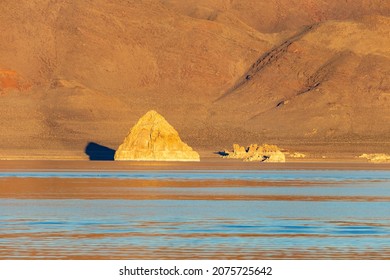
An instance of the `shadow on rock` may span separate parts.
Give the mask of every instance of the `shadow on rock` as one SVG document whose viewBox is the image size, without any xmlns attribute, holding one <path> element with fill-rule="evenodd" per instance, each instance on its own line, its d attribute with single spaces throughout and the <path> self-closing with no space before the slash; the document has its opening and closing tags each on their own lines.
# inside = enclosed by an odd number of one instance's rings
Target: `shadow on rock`
<svg viewBox="0 0 390 280">
<path fill-rule="evenodd" d="M 85 150 L 85 154 L 87 154 L 88 155 L 90 160 L 101 161 L 113 161 L 114 159 L 115 150 L 112 149 L 98 144 L 93 142 L 89 142 L 86 147 Z"/>
</svg>

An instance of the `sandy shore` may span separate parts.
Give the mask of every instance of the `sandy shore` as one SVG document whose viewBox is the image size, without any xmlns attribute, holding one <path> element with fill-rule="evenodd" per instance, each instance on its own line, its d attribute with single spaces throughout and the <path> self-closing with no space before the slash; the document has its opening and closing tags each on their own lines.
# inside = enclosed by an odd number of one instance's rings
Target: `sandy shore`
<svg viewBox="0 0 390 280">
<path fill-rule="evenodd" d="M 88 178 L 57 178 L 0 178 L 2 185 L 0 189 L 0 198 L 27 199 L 118 199 L 141 200 L 193 200 L 258 201 L 345 201 L 354 202 L 359 201 L 368 202 L 390 202 L 390 196 L 362 196 L 351 194 L 347 196 L 331 195 L 320 195 L 280 194 L 276 193 L 268 194 L 233 192 L 238 188 L 276 188 L 280 187 L 299 188 L 328 187 L 338 187 L 340 183 L 334 182 L 302 180 L 280 181 L 235 179 L 201 180 L 176 180 L 172 179 L 156 180 Z M 212 189 L 211 193 L 208 188 Z"/>
<path fill-rule="evenodd" d="M 253 181 L 245 178 L 237 179 L 200 180 L 193 179 L 184 181 L 167 179 L 162 180 L 151 178 L 147 180 L 140 179 L 112 178 L 59 178 L 55 177 L 41 178 L 28 177 L 24 178 L 13 176 L 19 172 L 98 172 L 145 172 L 162 171 L 172 172 L 179 171 L 201 171 L 205 172 L 212 171 L 228 172 L 233 171 L 280 170 L 367 170 L 390 170 L 390 164 L 377 164 L 357 162 L 302 162 L 272 163 L 244 162 L 237 160 L 218 158 L 208 158 L 200 162 L 146 162 L 63 160 L 14 160 L 0 161 L 0 173 L 5 175 L 0 180 L 2 187 L 0 191 L 0 197 L 5 198 L 66 199 L 72 198 L 95 199 L 169 199 L 192 200 L 204 200 L 215 199 L 215 196 L 202 192 L 201 188 L 214 187 L 220 187 L 224 188 L 232 186 L 257 187 L 267 187 L 290 186 L 301 187 L 327 184 L 337 185 L 337 182 L 306 181 L 296 180 L 277 182 L 279 181 L 259 180 Z M 272 196 L 242 195 L 238 196 L 218 193 L 218 200 L 290 200 L 323 201 L 338 200 L 338 197 L 314 196 Z M 200 192 L 188 194 L 185 188 L 197 188 Z M 374 201 L 384 201 L 381 197 L 365 198 L 365 200 Z M 177 188 L 174 194 L 164 191 L 167 188 Z M 350 201 L 358 201 L 362 198 L 351 196 Z M 6 172 L 10 172 L 9 177 Z M 386 196 L 385 201 L 389 200 Z"/>
</svg>

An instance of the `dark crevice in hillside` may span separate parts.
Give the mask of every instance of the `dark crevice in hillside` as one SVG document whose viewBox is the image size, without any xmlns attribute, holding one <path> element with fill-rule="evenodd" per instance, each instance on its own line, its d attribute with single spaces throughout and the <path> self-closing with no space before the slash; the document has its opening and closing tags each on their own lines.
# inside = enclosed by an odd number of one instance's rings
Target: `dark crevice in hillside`
<svg viewBox="0 0 390 280">
<path fill-rule="evenodd" d="M 304 88 L 299 91 L 293 96 L 290 98 L 288 98 L 277 103 L 275 107 L 277 108 L 285 105 L 289 103 L 288 102 L 296 97 L 310 92 L 314 90 L 320 86 L 321 84 L 321 82 L 315 82 L 317 83 L 308 86 Z"/>
<path fill-rule="evenodd" d="M 287 104 L 291 101 L 299 96 L 312 92 L 318 88 L 329 79 L 330 75 L 334 75 L 336 69 L 338 65 L 342 64 L 344 60 L 352 53 L 348 52 L 342 52 L 335 55 L 318 68 L 312 75 L 308 77 L 306 82 L 304 86 L 297 92 L 290 97 L 279 101 L 274 107 L 265 110 L 256 114 L 249 119 L 250 120 L 254 119 L 263 114 L 271 110 L 275 109 L 279 109 Z"/>
<path fill-rule="evenodd" d="M 321 82 L 317 82 L 317 80 L 315 83 L 305 87 L 296 93 L 296 94 L 289 98 L 287 98 L 278 102 L 275 107 L 270 108 L 266 110 L 256 114 L 249 119 L 250 120 L 254 119 L 259 116 L 273 109 L 282 107 L 289 103 L 292 100 L 304 94 L 311 92 L 316 89 L 321 85 Z"/>
<path fill-rule="evenodd" d="M 307 88 L 303 89 L 296 94 L 296 96 L 298 96 L 309 92 L 315 89 L 319 86 L 320 86 L 320 84 L 322 83 L 318 82 L 313 85 L 308 86 Z"/>
<path fill-rule="evenodd" d="M 232 88 L 231 88 L 225 93 L 215 101 L 218 101 L 226 97 L 236 90 L 240 88 L 266 67 L 270 65 L 276 61 L 280 58 L 286 53 L 289 46 L 293 43 L 301 38 L 315 27 L 318 24 L 314 24 L 306 27 L 301 31 L 288 39 L 281 44 L 275 47 L 269 51 L 260 56 L 251 66 L 245 74 L 236 82 Z"/>
</svg>

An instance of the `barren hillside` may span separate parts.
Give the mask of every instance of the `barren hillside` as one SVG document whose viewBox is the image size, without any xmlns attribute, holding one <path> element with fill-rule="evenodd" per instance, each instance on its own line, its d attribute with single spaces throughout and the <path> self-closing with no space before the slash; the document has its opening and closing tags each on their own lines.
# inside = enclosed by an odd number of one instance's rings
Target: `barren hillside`
<svg viewBox="0 0 390 280">
<path fill-rule="evenodd" d="M 386 1 L 314 1 L 310 0 L 278 1 L 244 1 L 222 0 L 178 1 L 172 0 L 96 1 L 53 0 L 19 1 L 3 0 L 0 11 L 0 157 L 25 156 L 54 156 L 85 157 L 84 150 L 89 142 L 116 149 L 130 128 L 147 110 L 158 110 L 178 131 L 182 139 L 196 149 L 203 151 L 216 151 L 237 142 L 241 144 L 272 142 L 291 149 L 328 149 L 342 152 L 345 146 L 349 152 L 390 151 L 390 29 L 390 3 Z"/>
</svg>

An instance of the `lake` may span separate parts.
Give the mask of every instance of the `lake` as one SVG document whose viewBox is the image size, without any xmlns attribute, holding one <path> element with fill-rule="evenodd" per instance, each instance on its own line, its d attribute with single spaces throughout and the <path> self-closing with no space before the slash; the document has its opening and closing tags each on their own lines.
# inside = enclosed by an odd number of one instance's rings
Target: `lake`
<svg viewBox="0 0 390 280">
<path fill-rule="evenodd" d="M 390 165 L 341 164 L 269 164 L 230 162 L 182 163 L 123 163 L 109 162 L 12 161 L 0 163 L 0 259 L 390 259 Z"/>
</svg>

